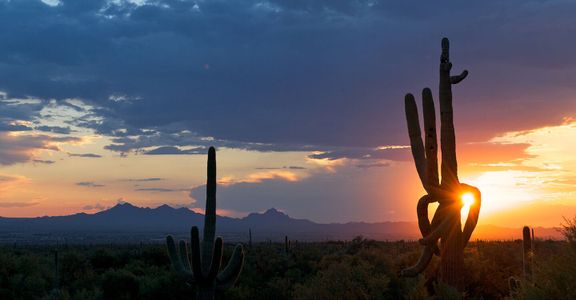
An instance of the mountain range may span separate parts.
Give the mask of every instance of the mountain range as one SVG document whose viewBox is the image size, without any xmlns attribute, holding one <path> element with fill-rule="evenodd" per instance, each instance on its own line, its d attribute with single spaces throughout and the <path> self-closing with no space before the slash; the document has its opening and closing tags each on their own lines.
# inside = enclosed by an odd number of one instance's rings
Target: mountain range
<svg viewBox="0 0 576 300">
<path fill-rule="evenodd" d="M 156 208 L 138 207 L 128 203 L 123 203 L 94 214 L 78 213 L 73 215 L 29 218 L 8 218 L 0 217 L 0 242 L 25 241 L 54 238 L 87 237 L 89 241 L 128 240 L 120 237 L 136 237 L 140 239 L 155 238 L 160 239 L 167 234 L 185 236 L 192 226 L 202 227 L 204 216 L 187 208 L 174 208 L 168 205 L 163 205 Z M 272 208 L 262 213 L 252 213 L 242 218 L 235 218 L 217 215 L 217 232 L 228 240 L 247 241 L 249 229 L 255 241 L 271 240 L 282 241 L 285 235 L 297 240 L 331 240 L 350 239 L 358 235 L 379 240 L 397 240 L 401 239 L 414 240 L 421 238 L 416 222 L 380 222 L 376 223 L 356 222 L 323 224 L 304 219 L 296 219 Z M 472 239 L 514 239 L 521 238 L 521 228 L 508 228 L 479 224 Z M 543 228 L 539 227 L 535 229 L 536 237 L 558 239 L 562 237 L 557 228 Z"/>
</svg>

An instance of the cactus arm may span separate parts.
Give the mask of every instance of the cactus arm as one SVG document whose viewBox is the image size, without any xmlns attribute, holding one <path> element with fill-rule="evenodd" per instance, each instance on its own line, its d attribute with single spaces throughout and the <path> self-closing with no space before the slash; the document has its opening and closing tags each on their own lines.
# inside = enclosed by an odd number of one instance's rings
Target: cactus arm
<svg viewBox="0 0 576 300">
<path fill-rule="evenodd" d="M 166 243 L 168 251 L 169 258 L 174 269 L 178 272 L 179 272 L 184 269 L 177 250 L 176 247 L 175 242 L 172 236 L 170 234 L 166 239 Z"/>
<path fill-rule="evenodd" d="M 433 250 L 431 246 L 426 246 L 423 251 L 419 259 L 415 265 L 404 269 L 401 271 L 400 275 L 406 277 L 413 277 L 419 274 L 420 273 L 427 267 L 433 256 Z"/>
<path fill-rule="evenodd" d="M 432 230 L 432 226 L 428 218 L 428 205 L 433 202 L 435 202 L 431 196 L 427 195 L 421 197 L 417 205 L 417 209 L 418 223 L 420 231 L 423 237 L 428 236 Z M 439 255 L 440 252 L 438 246 L 434 244 L 432 249 L 434 254 Z M 438 213 L 435 213 L 433 221 L 434 227 L 436 227 Z"/>
<path fill-rule="evenodd" d="M 467 247 L 466 246 L 477 224 L 479 216 L 481 205 L 481 193 L 479 189 L 465 184 L 460 184 L 464 189 L 472 192 L 474 196 L 475 201 L 470 207 L 463 231 L 462 239 L 463 247 Z"/>
<path fill-rule="evenodd" d="M 451 218 L 443 218 L 439 225 L 437 227 L 433 227 L 432 231 L 427 235 L 420 239 L 420 244 L 425 245 L 432 245 L 436 244 L 437 240 L 442 236 L 451 225 Z"/>
<path fill-rule="evenodd" d="M 417 205 L 417 210 L 418 224 L 421 234 L 424 236 L 428 235 L 431 230 L 431 227 L 430 222 L 428 218 L 428 205 L 432 202 L 432 198 L 428 195 L 424 195 L 426 196 L 421 197 Z"/>
<path fill-rule="evenodd" d="M 417 107 L 414 98 L 413 94 L 406 94 L 405 99 L 405 111 L 412 153 L 415 163 L 418 175 L 425 188 L 426 186 L 426 179 L 425 175 L 426 171 L 425 160 L 425 152 L 421 134 L 419 121 Z"/>
<path fill-rule="evenodd" d="M 467 77 L 468 73 L 468 71 L 464 69 L 460 75 L 451 76 L 450 79 L 451 84 L 457 84 L 459 83 Z"/>
<path fill-rule="evenodd" d="M 449 58 L 449 42 L 447 38 L 443 38 L 442 43 L 442 50 L 440 68 L 439 90 L 441 121 L 441 141 L 442 163 L 441 168 L 442 182 L 442 186 L 453 187 L 458 185 L 457 164 L 456 154 L 455 133 L 453 119 L 452 94 L 450 72 L 452 65 Z"/>
<path fill-rule="evenodd" d="M 212 261 L 211 262 L 209 271 L 206 277 L 207 277 L 210 282 L 213 282 L 217 275 L 221 265 L 223 248 L 223 243 L 222 238 L 219 237 L 215 239 L 215 241 L 213 251 Z"/>
<path fill-rule="evenodd" d="M 185 281 L 189 284 L 193 284 L 195 281 L 194 277 L 189 267 L 187 269 L 181 259 L 181 256 L 176 248 L 175 242 L 172 236 L 168 236 L 166 240 L 168 251 L 169 258 L 171 262 L 173 268 L 179 276 L 183 277 Z M 189 263 L 186 264 L 189 266 Z"/>
<path fill-rule="evenodd" d="M 216 280 L 216 287 L 219 289 L 225 289 L 233 286 L 237 280 L 242 270 L 244 259 L 244 254 L 242 245 L 237 245 L 227 265 L 224 270 L 217 275 Z"/>
<path fill-rule="evenodd" d="M 429 188 L 427 189 L 430 193 L 430 188 L 439 186 L 437 151 L 438 147 L 437 146 L 436 123 L 434 103 L 431 91 L 429 88 L 425 88 L 422 92 L 423 113 L 424 125 L 425 145 L 426 167 L 425 174 L 426 172 L 426 184 Z"/>
<path fill-rule="evenodd" d="M 200 246 L 199 231 L 197 226 L 193 226 L 191 230 L 191 244 L 190 242 L 191 250 L 191 258 L 192 262 L 191 265 L 194 276 L 200 284 L 206 284 L 206 278 L 204 275 L 202 268 L 202 262 Z"/>
<path fill-rule="evenodd" d="M 187 249 L 186 244 L 182 239 L 179 243 L 179 247 L 180 261 L 182 265 L 184 270 L 191 270 L 190 262 Z"/>
</svg>

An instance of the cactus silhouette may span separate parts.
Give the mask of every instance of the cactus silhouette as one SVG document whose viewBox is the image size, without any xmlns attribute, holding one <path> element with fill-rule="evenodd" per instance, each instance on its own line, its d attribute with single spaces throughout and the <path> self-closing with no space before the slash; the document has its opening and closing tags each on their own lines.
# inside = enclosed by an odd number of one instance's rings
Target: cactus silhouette
<svg viewBox="0 0 576 300">
<path fill-rule="evenodd" d="M 528 281 L 532 281 L 532 261 L 533 257 L 532 240 L 531 231 L 528 226 L 524 226 L 523 229 L 523 268 L 524 278 Z"/>
<path fill-rule="evenodd" d="M 225 289 L 234 285 L 242 269 L 244 257 L 243 247 L 240 244 L 236 246 L 228 265 L 219 273 L 222 260 L 223 244 L 222 238 L 219 237 L 215 238 L 216 226 L 216 155 L 214 147 L 210 147 L 208 155 L 207 182 L 206 188 L 207 193 L 202 246 L 200 242 L 198 227 L 193 226 L 191 230 L 191 240 L 190 242 L 191 250 L 189 258 L 186 242 L 180 240 L 178 250 L 172 236 L 167 236 L 166 240 L 169 257 L 175 270 L 186 283 L 195 286 L 197 295 L 197 299 L 215 299 L 216 291 Z"/>
<path fill-rule="evenodd" d="M 405 98 L 405 108 L 412 153 L 416 166 L 417 172 L 427 194 L 418 201 L 417 208 L 418 224 L 423 237 L 419 242 L 425 247 L 420 258 L 414 266 L 402 270 L 401 275 L 406 276 L 415 276 L 423 271 L 428 265 L 434 254 L 441 256 L 439 277 L 442 282 L 457 288 L 462 288 L 463 262 L 463 251 L 477 223 L 481 204 L 481 194 L 477 188 L 459 182 L 457 171 L 456 146 L 453 120 L 452 97 L 452 85 L 460 82 L 467 76 L 468 72 L 464 71 L 458 76 L 450 76 L 452 65 L 449 58 L 449 40 L 445 37 L 442 41 L 442 52 L 440 62 L 440 77 L 439 88 L 441 127 L 440 137 L 441 145 L 441 183 L 438 172 L 436 122 L 434 103 L 431 91 L 428 87 L 422 91 L 423 104 L 424 134 L 426 141 L 422 142 L 418 112 L 413 94 L 407 94 Z M 461 227 L 461 209 L 463 205 L 460 197 L 465 193 L 472 193 L 475 201 L 470 207 L 467 219 L 463 231 Z M 431 221 L 428 217 L 428 205 L 437 201 L 439 205 Z M 439 249 L 438 245 L 438 239 L 442 240 Z"/>
</svg>

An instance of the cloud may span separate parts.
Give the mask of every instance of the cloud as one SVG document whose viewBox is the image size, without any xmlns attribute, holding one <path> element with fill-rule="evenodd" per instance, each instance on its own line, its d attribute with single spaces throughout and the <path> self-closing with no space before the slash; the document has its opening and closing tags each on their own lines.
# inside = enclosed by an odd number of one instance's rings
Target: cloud
<svg viewBox="0 0 576 300">
<path fill-rule="evenodd" d="M 98 154 L 90 153 L 68 153 L 68 156 L 73 157 L 91 158 L 101 158 L 102 156 Z"/>
<path fill-rule="evenodd" d="M 304 170 L 308 169 L 306 167 L 298 166 L 285 166 L 281 167 L 258 167 L 254 169 L 261 170 L 280 170 L 284 169 L 295 170 Z"/>
<path fill-rule="evenodd" d="M 149 155 L 173 155 L 194 154 L 205 154 L 207 150 L 203 147 L 199 147 L 190 149 L 181 149 L 176 147 L 170 146 L 163 146 L 165 147 L 160 147 L 144 152 L 144 154 Z"/>
<path fill-rule="evenodd" d="M 152 177 L 150 178 L 132 178 L 123 180 L 123 181 L 136 182 L 143 182 L 160 181 L 165 180 L 164 178 Z"/>
<path fill-rule="evenodd" d="M 0 207 L 5 208 L 18 208 L 34 206 L 40 204 L 37 202 L 0 202 Z"/>
<path fill-rule="evenodd" d="M 4 122 L 3 122 L 1 123 L 0 124 L 0 131 L 6 131 L 10 132 L 15 131 L 29 131 L 34 129 L 30 127 L 22 124 L 8 124 Z"/>
<path fill-rule="evenodd" d="M 144 149 L 137 144 L 154 134 L 172 142 L 151 142 L 147 147 L 193 147 L 205 145 L 202 139 L 209 138 L 239 147 L 282 149 L 305 147 L 328 151 L 333 147 L 373 148 L 383 144 L 407 144 L 402 104 L 404 92 L 418 92 L 425 86 L 435 86 L 440 39 L 443 34 L 452 38 L 454 69 L 470 68 L 470 78 L 454 90 L 458 138 L 464 142 L 484 141 L 501 132 L 533 128 L 557 122 L 568 114 L 574 114 L 571 88 L 576 66 L 572 58 L 576 45 L 571 39 L 575 31 L 571 14 L 576 4 L 568 2 L 487 1 L 465 5 L 452 0 L 415 5 L 399 1 L 259 1 L 174 1 L 164 0 L 142 3 L 131 1 L 62 1 L 53 7 L 38 1 L 4 1 L 0 3 L 0 34 L 6 47 L 0 48 L 0 89 L 12 96 L 24 98 L 29 95 L 61 102 L 70 98 L 84 99 L 95 108 L 90 119 L 77 123 L 118 139 L 108 149 L 121 152 Z M 2 121 L 35 119 L 39 111 L 32 105 L 11 110 L 23 114 L 0 113 Z M 194 133 L 200 142 L 190 141 L 182 132 Z"/>
<path fill-rule="evenodd" d="M 389 167 L 390 165 L 390 163 L 376 162 L 375 163 L 357 164 L 356 167 L 363 169 L 376 168 L 385 167 Z"/>
<path fill-rule="evenodd" d="M 382 159 L 402 161 L 407 161 L 412 159 L 409 146 L 382 146 L 375 148 L 341 148 L 333 150 L 323 151 L 317 152 L 309 155 L 309 158 L 316 159 L 337 160 L 342 158 L 363 160 L 368 159 Z"/>
<path fill-rule="evenodd" d="M 5 183 L 17 181 L 21 180 L 22 178 L 21 176 L 5 175 L 0 175 L 0 183 Z"/>
<path fill-rule="evenodd" d="M 108 209 L 109 207 L 103 205 L 99 203 L 97 203 L 93 205 L 86 205 L 81 208 L 84 210 L 95 210 L 100 211 Z"/>
<path fill-rule="evenodd" d="M 56 162 L 52 160 L 45 160 L 36 159 L 32 160 L 33 163 L 44 164 L 52 164 Z"/>
<path fill-rule="evenodd" d="M 70 127 L 51 126 L 47 126 L 43 125 L 45 126 L 37 126 L 33 129 L 40 131 L 55 133 L 62 134 L 69 134 L 72 132 Z"/>
<path fill-rule="evenodd" d="M 169 192 L 173 192 L 184 191 L 181 189 L 176 189 L 162 188 L 154 187 L 152 188 L 139 188 L 134 190 L 139 191 L 156 192 L 163 192 L 161 193 Z"/>
<path fill-rule="evenodd" d="M 60 151 L 57 145 L 59 143 L 68 143 L 77 142 L 81 139 L 73 137 L 54 137 L 46 135 L 13 135 L 6 132 L 0 132 L 0 165 L 11 165 L 17 163 L 32 161 L 36 152 L 43 150 Z"/>
<path fill-rule="evenodd" d="M 78 182 L 75 184 L 79 186 L 90 187 L 103 187 L 106 185 L 96 183 L 94 182 L 87 181 L 85 182 Z"/>
<path fill-rule="evenodd" d="M 373 222 L 392 221 L 406 221 L 415 220 L 414 208 L 422 190 L 413 187 L 417 179 L 417 175 L 411 164 L 405 163 L 397 163 L 385 168 L 375 168 L 361 169 L 353 165 L 339 167 L 338 172 L 321 172 L 293 181 L 277 178 L 264 179 L 257 181 L 237 181 L 232 183 L 219 185 L 217 191 L 218 207 L 222 209 L 247 213 L 257 211 L 263 211 L 272 207 L 281 209 L 293 217 L 325 222 L 365 221 Z M 205 202 L 205 186 L 201 185 L 192 189 L 189 196 L 196 207 L 203 207 Z M 399 199 L 412 199 L 406 201 Z"/>
</svg>

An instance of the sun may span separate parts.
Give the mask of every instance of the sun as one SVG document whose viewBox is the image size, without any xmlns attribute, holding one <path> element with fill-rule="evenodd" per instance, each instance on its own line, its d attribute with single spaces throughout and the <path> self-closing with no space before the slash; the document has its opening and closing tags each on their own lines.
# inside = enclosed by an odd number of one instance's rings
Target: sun
<svg viewBox="0 0 576 300">
<path fill-rule="evenodd" d="M 474 203 L 475 202 L 475 198 L 473 194 L 469 192 L 466 192 L 461 195 L 461 199 L 463 206 L 461 210 L 461 223 L 463 227 L 466 221 L 470 208 Z"/>
<path fill-rule="evenodd" d="M 464 206 L 464 207 L 468 207 L 468 208 L 473 205 L 475 201 L 474 196 L 472 193 L 468 192 L 461 194 L 461 200 Z"/>
</svg>

